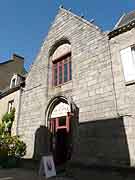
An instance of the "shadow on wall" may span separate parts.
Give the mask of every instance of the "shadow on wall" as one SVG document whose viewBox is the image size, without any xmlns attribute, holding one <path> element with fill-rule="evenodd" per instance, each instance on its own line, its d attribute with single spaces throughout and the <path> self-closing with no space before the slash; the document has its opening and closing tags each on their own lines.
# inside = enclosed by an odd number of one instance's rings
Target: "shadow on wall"
<svg viewBox="0 0 135 180">
<path fill-rule="evenodd" d="M 71 134 L 71 147 L 72 151 L 71 154 L 71 159 L 70 157 L 71 161 L 74 156 L 74 154 L 76 154 L 78 148 L 77 144 L 78 142 L 78 138 L 77 138 L 79 134 L 79 109 L 73 102 L 72 106 L 72 110 L 73 116 L 72 115 L 70 120 L 71 124 L 70 128 Z"/>
<path fill-rule="evenodd" d="M 35 134 L 35 138 L 34 149 L 33 159 L 36 160 L 40 160 L 42 156 L 44 156 L 50 154 L 50 138 L 51 134 L 49 130 L 44 126 L 40 126 L 37 130 Z"/>
<path fill-rule="evenodd" d="M 78 123 L 79 108 L 74 108 L 77 110 L 73 113 L 74 115 L 71 119 L 71 133 L 70 146 L 69 150 L 71 151 L 71 163 L 75 163 L 79 165 L 83 165 L 90 166 L 88 165 L 109 166 L 130 166 L 130 160 L 129 151 L 125 129 L 124 125 L 123 118 L 111 119 L 100 120 L 88 122 L 86 123 Z M 33 159 L 38 160 L 40 160 L 42 156 L 44 156 L 50 154 L 50 144 L 51 134 L 49 130 L 44 126 L 40 126 L 37 130 L 35 134 L 35 141 Z"/>
<path fill-rule="evenodd" d="M 128 147 L 127 139 L 124 126 L 123 118 L 118 118 L 116 119 L 111 119 L 92 121 L 94 122 L 81 123 L 79 126 L 79 134 L 76 141 L 77 143 L 77 148 L 76 146 L 77 151 L 74 153 L 73 160 L 75 162 L 83 165 L 91 165 L 112 166 L 129 166 L 130 164 L 129 150 Z"/>
</svg>

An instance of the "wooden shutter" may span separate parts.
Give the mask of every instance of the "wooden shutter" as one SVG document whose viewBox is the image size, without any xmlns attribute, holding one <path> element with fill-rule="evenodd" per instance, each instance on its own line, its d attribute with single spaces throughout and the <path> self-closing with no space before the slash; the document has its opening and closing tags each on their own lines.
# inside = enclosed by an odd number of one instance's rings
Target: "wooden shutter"
<svg viewBox="0 0 135 180">
<path fill-rule="evenodd" d="M 135 80 L 135 66 L 134 61 L 131 50 L 131 47 L 128 47 L 128 48 L 121 50 L 120 53 L 122 62 L 123 68 L 125 79 L 125 81 L 130 81 Z"/>
</svg>

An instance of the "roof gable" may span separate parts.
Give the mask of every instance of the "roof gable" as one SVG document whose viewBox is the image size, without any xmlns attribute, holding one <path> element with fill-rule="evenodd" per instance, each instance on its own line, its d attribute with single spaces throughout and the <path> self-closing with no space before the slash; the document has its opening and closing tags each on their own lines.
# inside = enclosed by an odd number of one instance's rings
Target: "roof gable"
<svg viewBox="0 0 135 180">
<path fill-rule="evenodd" d="M 87 20 L 82 16 L 77 15 L 72 12 L 70 11 L 72 10 L 68 10 L 60 6 L 59 9 L 60 11 L 59 12 L 61 11 L 65 12 L 70 15 L 79 20 L 91 27 L 96 28 L 94 29 L 100 30 L 100 28 L 91 22 Z M 58 13 L 58 14 L 59 14 L 59 13 Z"/>
</svg>

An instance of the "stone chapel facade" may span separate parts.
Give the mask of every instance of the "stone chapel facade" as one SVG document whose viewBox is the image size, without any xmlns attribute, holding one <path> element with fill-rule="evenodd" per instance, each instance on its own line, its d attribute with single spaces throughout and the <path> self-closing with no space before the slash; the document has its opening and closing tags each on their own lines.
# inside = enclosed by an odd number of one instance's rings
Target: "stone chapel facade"
<svg viewBox="0 0 135 180">
<path fill-rule="evenodd" d="M 20 103 L 21 107 L 17 127 L 17 132 L 27 144 L 27 153 L 26 158 L 33 158 L 37 159 L 46 154 L 52 153 L 56 164 L 64 163 L 69 160 L 78 164 L 93 165 L 102 165 L 125 166 L 134 165 L 135 151 L 132 146 L 132 141 L 135 136 L 132 131 L 132 139 L 128 140 L 127 131 L 130 131 L 133 122 L 130 118 L 120 113 L 120 110 L 127 111 L 127 107 L 133 97 L 127 101 L 127 106 L 123 100 L 125 91 L 129 94 L 134 91 L 134 87 L 125 86 L 122 73 L 121 66 L 116 67 L 119 62 L 115 56 L 116 49 L 113 42 L 115 37 L 108 37 L 107 33 L 102 31 L 96 26 L 84 19 L 61 7 L 49 31 L 48 35 L 43 43 L 39 53 L 26 78 L 26 85 L 21 94 Z M 115 38 L 119 43 L 127 42 L 124 33 Z M 126 36 L 133 35 L 134 29 L 129 32 L 126 32 Z M 134 38 L 131 39 L 129 46 L 135 42 Z M 132 114 L 133 107 L 131 103 L 130 113 Z M 131 126 L 128 127 L 126 123 L 128 121 Z M 118 39 L 122 36 L 122 40 Z M 121 103 L 123 108 L 121 110 Z"/>
</svg>

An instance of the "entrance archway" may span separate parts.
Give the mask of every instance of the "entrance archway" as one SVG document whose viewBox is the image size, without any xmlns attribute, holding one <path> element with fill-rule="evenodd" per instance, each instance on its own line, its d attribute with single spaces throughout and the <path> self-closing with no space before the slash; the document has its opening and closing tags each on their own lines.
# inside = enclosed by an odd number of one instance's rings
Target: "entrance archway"
<svg viewBox="0 0 135 180">
<path fill-rule="evenodd" d="M 59 165 L 64 163 L 71 158 L 72 142 L 71 122 L 72 112 L 71 113 L 71 108 L 67 100 L 63 97 L 57 97 L 51 102 L 48 110 L 48 115 L 47 120 L 48 128 L 50 132 L 51 136 L 50 141 L 50 150 L 53 154 L 54 160 L 56 165 Z"/>
</svg>

